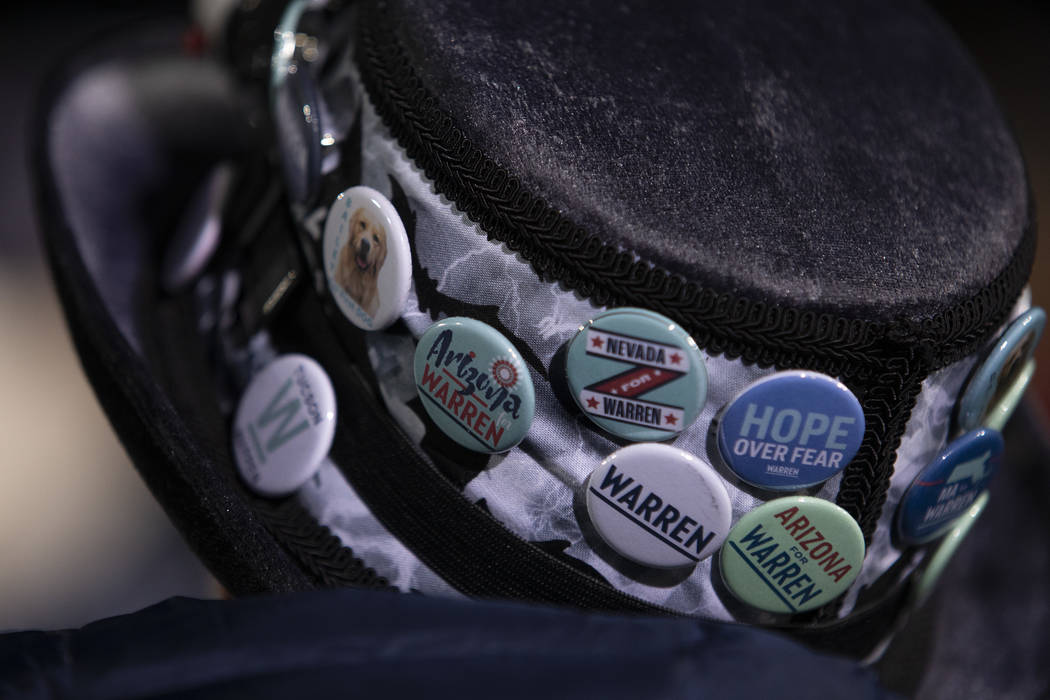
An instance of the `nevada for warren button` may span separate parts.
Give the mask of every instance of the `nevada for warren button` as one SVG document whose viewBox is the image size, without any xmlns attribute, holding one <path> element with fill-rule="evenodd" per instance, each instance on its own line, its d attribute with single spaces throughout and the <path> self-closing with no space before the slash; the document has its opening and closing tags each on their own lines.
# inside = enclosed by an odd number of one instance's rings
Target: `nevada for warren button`
<svg viewBox="0 0 1050 700">
<path fill-rule="evenodd" d="M 523 439 L 533 420 L 535 405 L 534 387 L 525 363 L 513 344 L 491 326 L 469 318 L 453 317 L 434 324 L 421 337 L 416 349 L 414 367 L 417 390 L 427 413 L 441 431 L 462 446 L 482 453 L 497 453 L 509 450 Z"/>
<path fill-rule="evenodd" d="M 703 359 L 694 341 L 682 328 L 668 318 L 647 310 L 621 307 L 602 313 L 581 328 L 568 347 L 566 362 L 567 379 L 573 398 L 582 410 L 593 422 L 613 434 L 634 441 L 659 441 L 673 438 L 695 421 L 705 401 L 707 392 L 707 374 Z"/>
</svg>

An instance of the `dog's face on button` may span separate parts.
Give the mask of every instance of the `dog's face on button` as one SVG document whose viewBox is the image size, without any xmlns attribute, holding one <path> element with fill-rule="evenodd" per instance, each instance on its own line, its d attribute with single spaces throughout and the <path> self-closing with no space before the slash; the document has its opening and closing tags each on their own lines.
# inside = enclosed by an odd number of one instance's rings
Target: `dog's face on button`
<svg viewBox="0 0 1050 700">
<path fill-rule="evenodd" d="M 379 301 L 377 286 L 378 273 L 386 259 L 387 251 L 387 235 L 383 226 L 363 208 L 358 208 L 352 216 L 348 239 L 340 253 L 338 266 L 336 274 L 338 283 L 370 316 L 374 316 L 378 309 Z"/>
</svg>

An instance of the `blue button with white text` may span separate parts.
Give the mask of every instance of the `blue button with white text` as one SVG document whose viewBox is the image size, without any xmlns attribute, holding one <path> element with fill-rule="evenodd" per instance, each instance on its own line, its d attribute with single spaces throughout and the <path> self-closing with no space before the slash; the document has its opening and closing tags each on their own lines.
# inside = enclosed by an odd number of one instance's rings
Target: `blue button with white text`
<svg viewBox="0 0 1050 700">
<path fill-rule="evenodd" d="M 1003 437 L 996 431 L 988 428 L 972 431 L 955 440 L 929 465 L 915 479 L 903 497 L 898 510 L 898 534 L 905 544 L 920 544 L 933 540 L 951 528 L 956 519 L 965 512 L 984 490 L 998 467 L 1004 447 Z"/>
<path fill-rule="evenodd" d="M 783 371 L 764 378 L 750 385 L 730 402 L 718 418 L 717 430 L 719 451 L 725 463 L 740 479 L 755 486 L 776 491 L 788 491 L 806 488 L 823 482 L 840 472 L 853 457 L 861 445 L 865 424 L 863 412 L 858 400 L 845 385 L 826 375 L 809 371 Z"/>
</svg>

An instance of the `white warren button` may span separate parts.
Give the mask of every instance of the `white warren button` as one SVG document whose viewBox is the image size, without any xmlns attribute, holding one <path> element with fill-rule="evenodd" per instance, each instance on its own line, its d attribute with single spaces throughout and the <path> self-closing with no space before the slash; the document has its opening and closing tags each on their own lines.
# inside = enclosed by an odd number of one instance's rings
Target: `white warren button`
<svg viewBox="0 0 1050 700">
<path fill-rule="evenodd" d="M 731 508 L 726 488 L 712 467 L 698 457 L 675 447 L 656 443 L 639 443 L 624 448 L 605 458 L 587 480 L 586 505 L 588 515 L 596 531 L 619 554 L 642 565 L 658 568 L 674 568 L 694 565 L 717 550 L 728 533 L 731 520 Z"/>
</svg>

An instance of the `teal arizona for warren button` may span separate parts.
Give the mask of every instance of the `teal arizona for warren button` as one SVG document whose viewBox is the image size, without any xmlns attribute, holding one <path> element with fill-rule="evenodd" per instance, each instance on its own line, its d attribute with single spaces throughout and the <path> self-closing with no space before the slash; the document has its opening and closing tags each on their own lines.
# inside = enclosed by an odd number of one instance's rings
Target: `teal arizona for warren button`
<svg viewBox="0 0 1050 700">
<path fill-rule="evenodd" d="M 416 349 L 414 367 L 417 389 L 427 413 L 445 434 L 468 449 L 486 453 L 498 453 L 511 449 L 523 439 L 532 422 L 535 408 L 535 393 L 530 374 L 520 354 L 509 340 L 490 326 L 470 318 L 452 317 L 434 324 L 421 337 Z"/>
<path fill-rule="evenodd" d="M 720 565 L 723 579 L 734 596 L 750 606 L 769 612 L 792 614 L 817 608 L 833 600 L 846 591 L 858 575 L 864 558 L 865 548 L 862 532 L 851 516 L 833 503 L 813 497 L 793 496 L 768 502 L 744 515 L 731 530 L 721 550 Z"/>
<path fill-rule="evenodd" d="M 634 441 L 658 441 L 672 438 L 694 422 L 704 404 L 707 391 L 707 374 L 703 359 L 694 341 L 682 328 L 668 318 L 647 310 L 632 308 L 619 308 L 602 313 L 581 328 L 568 347 L 566 365 L 567 380 L 574 399 L 586 415 L 598 425 L 613 434 Z"/>
</svg>

